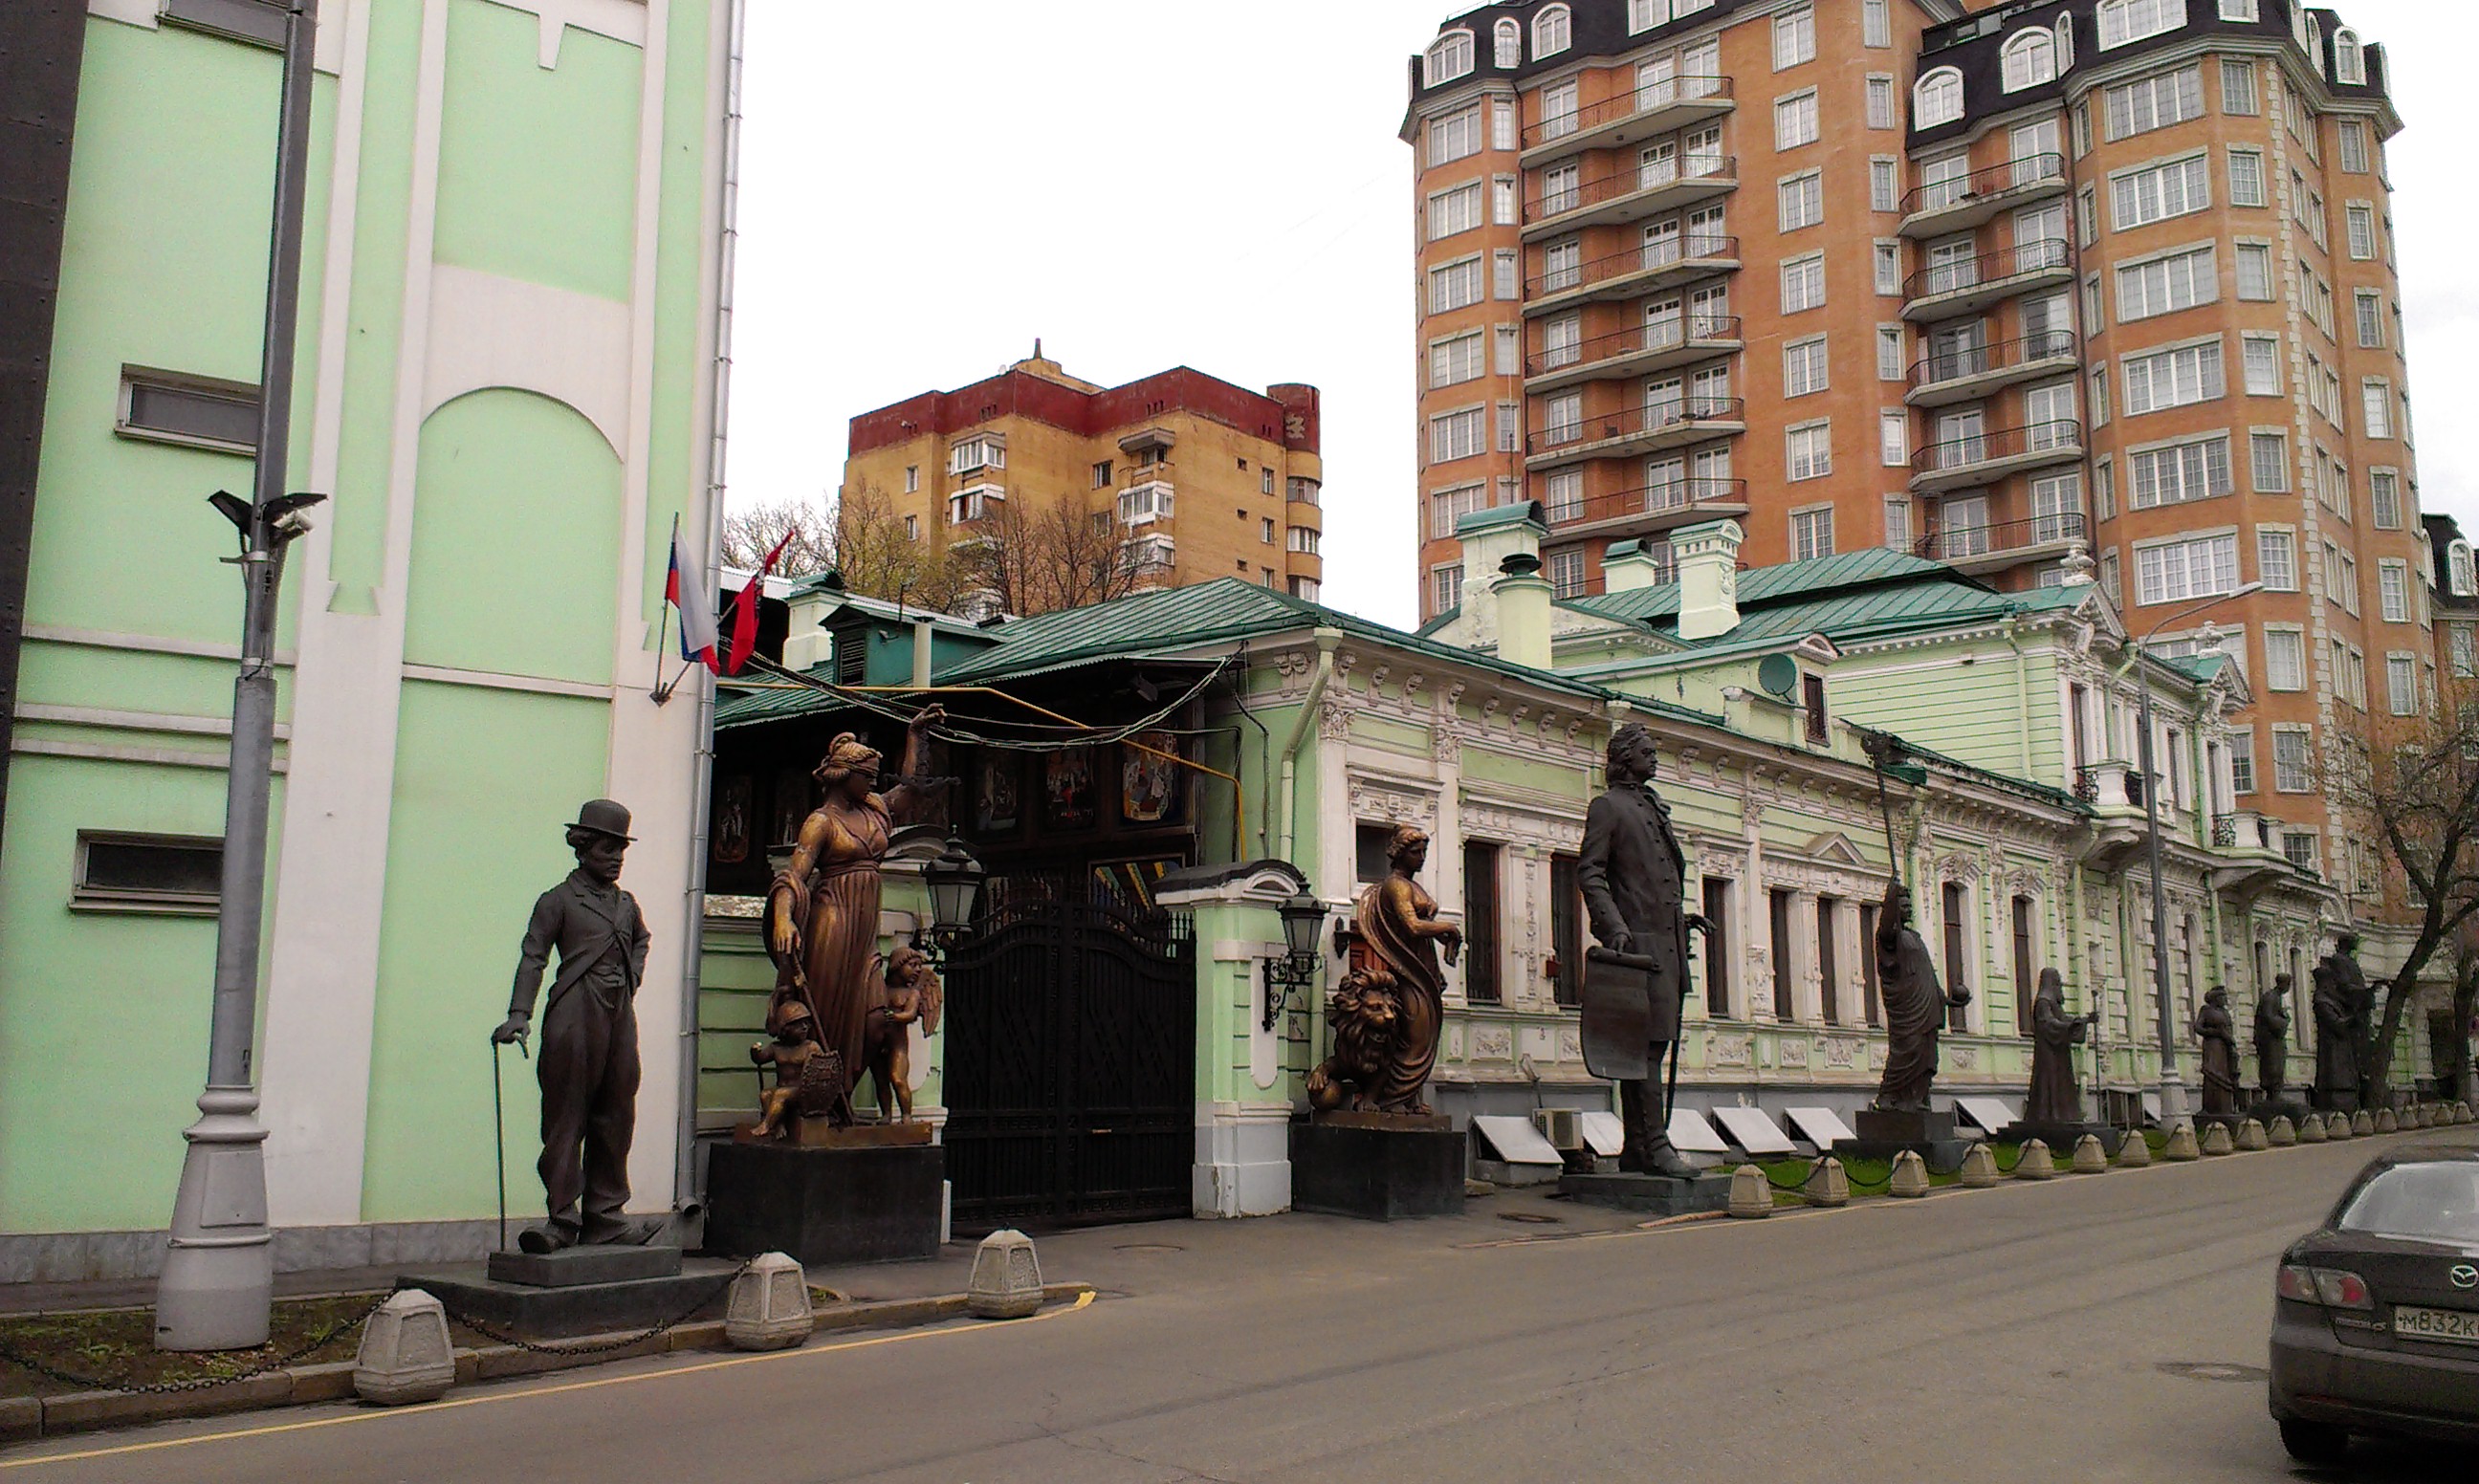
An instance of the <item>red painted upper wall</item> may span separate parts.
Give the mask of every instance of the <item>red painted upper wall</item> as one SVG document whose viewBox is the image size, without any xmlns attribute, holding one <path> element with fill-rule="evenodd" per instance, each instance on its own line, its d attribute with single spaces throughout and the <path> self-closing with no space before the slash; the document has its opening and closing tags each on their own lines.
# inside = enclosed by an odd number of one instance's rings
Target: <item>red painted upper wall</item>
<svg viewBox="0 0 2479 1484">
<path fill-rule="evenodd" d="M 927 435 L 944 435 L 1010 416 L 1032 419 L 1086 437 L 1137 426 L 1170 413 L 1186 412 L 1304 452 L 1318 453 L 1321 431 L 1320 397 L 1316 387 L 1280 383 L 1264 396 L 1182 366 L 1119 387 L 1089 393 L 1014 369 L 955 392 L 924 394 L 850 420 L 849 455 L 855 456 Z"/>
</svg>

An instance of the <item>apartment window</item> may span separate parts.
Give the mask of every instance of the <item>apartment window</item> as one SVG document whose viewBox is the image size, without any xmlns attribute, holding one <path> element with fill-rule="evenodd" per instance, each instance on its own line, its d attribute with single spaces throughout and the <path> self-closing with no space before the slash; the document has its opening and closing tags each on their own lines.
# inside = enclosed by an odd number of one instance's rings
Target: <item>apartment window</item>
<svg viewBox="0 0 2479 1484">
<path fill-rule="evenodd" d="M 1431 120 L 1428 126 L 1428 166 L 1435 167 L 1477 154 L 1481 148 L 1481 110 L 1474 106 Z M 1469 57 L 1469 38 L 1467 34 L 1465 43 Z"/>
<path fill-rule="evenodd" d="M 918 466 L 907 466 L 905 473 L 905 493 L 909 494 L 918 493 L 920 486 L 920 471 Z"/>
<path fill-rule="evenodd" d="M 1292 553 L 1315 555 L 1319 554 L 1319 541 L 1320 533 L 1316 528 L 1304 526 L 1291 526 L 1287 528 L 1287 550 Z"/>
<path fill-rule="evenodd" d="M 2274 296 L 2271 248 L 2268 244 L 2240 243 L 2236 245 L 2236 294 L 2241 301 L 2270 301 Z"/>
<path fill-rule="evenodd" d="M 2221 19 L 2254 22 L 2259 19 L 2258 8 L 2259 0 L 2218 0 L 2218 14 Z"/>
<path fill-rule="evenodd" d="M 1880 411 L 1880 463 L 1886 467 L 1905 467 L 1908 462 L 1908 414 L 1897 408 Z"/>
<path fill-rule="evenodd" d="M 2139 355 L 2130 355 L 2124 359 L 2124 391 L 2127 414 L 2135 415 L 2219 398 L 2225 393 L 2220 341 L 2213 341 Z"/>
<path fill-rule="evenodd" d="M 958 491 L 947 499 L 948 525 L 959 525 L 982 520 L 1004 508 L 1006 492 L 993 486 L 977 485 Z M 1127 499 L 1122 496 L 1123 506 Z"/>
<path fill-rule="evenodd" d="M 115 431 L 124 437 L 243 454 L 255 454 L 260 418 L 259 390 L 255 385 L 124 365 Z"/>
<path fill-rule="evenodd" d="M 1552 447 L 1575 441 L 1581 436 L 1582 424 L 1581 397 L 1579 393 L 1570 392 L 1549 398 L 1545 405 L 1543 445 Z"/>
<path fill-rule="evenodd" d="M 2216 433 L 2194 440 L 2147 449 L 2132 450 L 2127 455 L 2129 508 L 2144 509 L 2214 498 L 2232 493 L 2228 453 L 2228 435 Z"/>
<path fill-rule="evenodd" d="M 1904 381 L 1906 376 L 1904 331 L 1900 325 L 1878 325 L 1876 338 L 1878 372 L 1880 381 Z"/>
<path fill-rule="evenodd" d="M 2099 272 L 2095 271 L 2085 277 L 2083 287 L 2083 321 L 2096 330 L 2103 325 L 2101 276 Z"/>
<path fill-rule="evenodd" d="M 1786 150 L 1815 142 L 1819 137 L 1818 96 L 1814 89 L 1777 101 L 1775 106 L 1776 150 Z"/>
<path fill-rule="evenodd" d="M 91 831 L 76 832 L 70 906 L 73 910 L 160 913 L 169 915 L 214 916 L 220 899 L 222 844 L 219 838 Z"/>
<path fill-rule="evenodd" d="M 2391 395 L 2390 383 L 2380 378 L 2365 378 L 2363 382 L 2363 413 L 2365 436 L 2371 439 L 2389 439 L 2392 437 Z"/>
<path fill-rule="evenodd" d="M 2103 457 L 2094 463 L 2094 499 L 2099 518 L 2103 520 L 2113 520 L 2116 516 L 2116 468 L 2108 458 Z"/>
<path fill-rule="evenodd" d="M 1521 404 L 1513 402 L 1499 402 L 1496 406 L 1496 448 L 1500 452 L 1520 452 L 1521 448 Z"/>
<path fill-rule="evenodd" d="M 1829 556 L 1834 553 L 1833 508 L 1828 506 L 1791 512 L 1790 525 L 1793 559 L 1802 561 Z"/>
<path fill-rule="evenodd" d="M 2002 55 L 2002 88 L 2009 93 L 2054 81 L 2057 74 L 2057 45 L 2054 36 L 2044 28 L 2023 30 L 2007 40 Z"/>
<path fill-rule="evenodd" d="M 1784 261 L 1780 269 L 1781 288 L 1781 311 L 1786 314 L 1823 307 L 1826 297 L 1824 254 L 1816 253 Z"/>
<path fill-rule="evenodd" d="M 2206 245 L 2118 268 L 2117 272 L 2118 317 L 2121 321 L 2130 321 L 2179 311 L 2216 300 L 2218 290 L 2214 246 Z"/>
<path fill-rule="evenodd" d="M 1522 344 L 1521 328 L 1510 325 L 1495 326 L 1493 338 L 1494 347 L 1493 369 L 1495 374 L 1503 376 L 1520 376 L 1522 372 Z"/>
<path fill-rule="evenodd" d="M 2378 529 L 2400 529 L 2403 522 L 2397 473 L 2390 470 L 2374 470 L 2369 473 L 2372 523 Z"/>
<path fill-rule="evenodd" d="M 951 448 L 948 464 L 948 473 L 960 474 L 986 469 L 1005 469 L 1005 442 L 992 434 L 964 439 Z"/>
<path fill-rule="evenodd" d="M 2287 528 L 2259 527 L 2257 532 L 2259 579 L 2267 591 L 2295 592 L 2298 588 L 2298 579 L 2294 533 Z"/>
<path fill-rule="evenodd" d="M 1570 549 L 1549 553 L 1546 563 L 1546 576 L 1552 586 L 1554 598 L 1571 599 L 1582 595 L 1586 587 L 1585 553 L 1579 550 Z"/>
<path fill-rule="evenodd" d="M 1823 200 L 1821 171 L 1810 171 L 1782 180 L 1777 187 L 1778 230 L 1788 232 L 1818 224 L 1823 218 Z"/>
<path fill-rule="evenodd" d="M 1776 71 L 1814 60 L 1816 46 L 1813 10 L 1803 7 L 1776 16 L 1773 29 L 1773 65 Z"/>
<path fill-rule="evenodd" d="M 2200 64 L 2108 88 L 2104 94 L 2104 136 L 2108 141 L 2114 141 L 2200 117 L 2203 114 Z"/>
<path fill-rule="evenodd" d="M 2354 33 L 2345 29 L 2335 32 L 2335 82 L 2351 86 L 2364 86 L 2365 80 L 2363 48 Z"/>
<path fill-rule="evenodd" d="M 1783 349 L 1784 378 L 1784 397 L 1800 397 L 1823 391 L 1828 387 L 1827 342 L 1825 336 L 1789 343 Z"/>
<path fill-rule="evenodd" d="M 2122 603 L 2123 598 L 2118 552 L 2112 548 L 2101 553 L 2099 565 L 2099 583 L 2112 598 Z"/>
<path fill-rule="evenodd" d="M 2225 115 L 2257 116 L 2262 111 L 2255 65 L 2252 61 L 2237 59 L 2224 59 L 2221 64 L 2222 104 Z"/>
<path fill-rule="evenodd" d="M 2464 621 L 2447 625 L 2449 662 L 2453 675 L 2460 678 L 2479 677 L 2479 627 Z"/>
<path fill-rule="evenodd" d="M 2109 389 L 2109 373 L 2106 365 L 2093 368 L 2090 374 L 2092 419 L 2094 427 L 2106 426 L 2109 421 L 2112 404 Z"/>
<path fill-rule="evenodd" d="M 2268 690 L 2289 692 L 2302 691 L 2305 686 L 2304 638 L 2300 631 L 2292 628 L 2267 627 L 2263 635 L 2265 653 L 2265 682 Z"/>
<path fill-rule="evenodd" d="M 1485 337 L 1481 331 L 1474 330 L 1432 343 L 1430 349 L 1430 384 L 1432 388 L 1442 388 L 1479 378 L 1485 373 L 1484 347 Z"/>
<path fill-rule="evenodd" d="M 2405 624 L 2411 622 L 2409 592 L 2409 576 L 2406 562 L 2398 559 L 2384 559 L 2379 562 L 2380 615 L 2387 623 Z"/>
<path fill-rule="evenodd" d="M 2281 394 L 2280 355 L 2279 339 L 2276 335 L 2249 333 L 2241 336 L 2244 387 L 2249 396 L 2277 396 Z"/>
<path fill-rule="evenodd" d="M 906 540 L 917 543 L 920 539 L 919 516 L 915 515 L 907 515 L 903 518 Z"/>
<path fill-rule="evenodd" d="M 1941 67 L 1925 74 L 1915 82 L 1913 103 L 1913 128 L 1923 130 L 1953 122 L 1961 117 L 1964 110 L 1964 85 L 1961 73 L 1954 67 Z"/>
<path fill-rule="evenodd" d="M 1902 291 L 1902 253 L 1900 242 L 1892 240 L 1879 240 L 1875 243 L 1874 258 L 1875 292 L 1881 296 L 1899 296 Z"/>
<path fill-rule="evenodd" d="M 2145 605 L 2189 601 L 2229 592 L 2237 585 L 2236 534 L 2223 534 L 2163 542 L 2136 549 L 2138 604 Z"/>
<path fill-rule="evenodd" d="M 1870 74 L 1865 80 L 1866 125 L 1873 129 L 1889 129 L 1897 127 L 1895 104 L 1895 78 L 1886 74 Z"/>
<path fill-rule="evenodd" d="M 1501 18 L 1494 27 L 1494 64 L 1501 69 L 1510 69 L 1520 66 L 1522 60 L 1521 24 L 1511 18 Z"/>
<path fill-rule="evenodd" d="M 1875 157 L 1870 162 L 1871 210 L 1877 212 L 1893 212 L 1899 209 L 1899 163 L 1891 157 Z"/>
<path fill-rule="evenodd" d="M 2308 793 L 2313 787 L 2310 729 L 2304 726 L 2276 724 L 2273 729 L 2275 787 L 2281 793 Z M 2297 831 L 2285 831 L 2285 848 L 2300 837 Z M 2313 847 L 2313 836 L 2307 836 L 2311 862 Z"/>
<path fill-rule="evenodd" d="M 1890 0 L 1863 0 L 1863 45 L 1873 48 L 1886 48 L 1893 44 L 1889 10 Z"/>
<path fill-rule="evenodd" d="M 1545 482 L 1545 501 L 1548 520 L 1553 524 L 1576 519 L 1582 515 L 1584 505 L 1582 473 L 1578 470 L 1569 469 L 1551 473 Z"/>
<path fill-rule="evenodd" d="M 2322 547 L 2327 596 L 2348 613 L 2356 617 L 2360 611 L 2356 558 L 2329 541 Z"/>
<path fill-rule="evenodd" d="M 1463 569 L 1459 563 L 1432 569 L 1431 601 L 1433 614 L 1442 614 L 1459 607 L 1462 594 Z"/>
<path fill-rule="evenodd" d="M 2419 689 L 2415 656 L 2405 654 L 2390 654 L 2386 660 L 2387 695 L 2390 713 L 2396 716 L 2409 716 L 2417 713 Z"/>
<path fill-rule="evenodd" d="M 1486 434 L 1486 421 L 1484 408 L 1474 407 L 1431 418 L 1431 462 L 1445 462 L 1483 453 Z"/>
<path fill-rule="evenodd" d="M 1557 140 L 1574 132 L 1578 126 L 1579 99 L 1577 83 L 1570 80 L 1546 87 L 1541 93 L 1541 139 L 1545 141 Z"/>
<path fill-rule="evenodd" d="M 2355 324 L 2358 345 L 2369 348 L 2382 347 L 2385 338 L 2385 314 L 2382 296 L 2376 290 L 2359 290 L 2354 294 Z"/>
<path fill-rule="evenodd" d="M 1260 526 L 1261 544 L 1271 545 L 1275 542 L 1276 522 L 1270 518 L 1261 518 Z"/>
<path fill-rule="evenodd" d="M 1723 1020 L 1730 1016 L 1731 982 L 1730 974 L 1732 923 L 1730 880 L 1707 875 L 1701 880 L 1702 913 L 1713 928 L 1704 936 L 1703 967 L 1708 1017 Z"/>
<path fill-rule="evenodd" d="M 1482 298 L 1482 261 L 1477 255 L 1433 268 L 1429 274 L 1431 314 L 1445 313 L 1480 302 Z"/>
<path fill-rule="evenodd" d="M 2364 124 L 2358 120 L 2343 120 L 2338 123 L 2339 166 L 2344 173 L 2364 174 L 2369 168 L 2368 136 Z"/>
<path fill-rule="evenodd" d="M 1515 178 L 1510 176 L 1493 177 L 1491 188 L 1492 224 L 1500 226 L 1517 225 L 1520 219 L 1519 212 L 1518 184 Z"/>
<path fill-rule="evenodd" d="M 1786 478 L 1795 481 L 1826 476 L 1831 473 L 1830 427 L 1828 421 L 1792 427 L 1786 431 Z"/>
<path fill-rule="evenodd" d="M 1942 883 L 1940 903 L 1946 988 L 1951 992 L 1968 989 L 1966 970 L 1970 917 L 1968 888 L 1959 882 Z M 1955 1006 L 1947 1011 L 1948 1030 L 1961 1032 L 1968 1029 L 1966 1011 Z"/>
<path fill-rule="evenodd" d="M 1551 6 L 1536 13 L 1533 22 L 1533 54 L 1536 59 L 1565 52 L 1572 44 L 1572 15 L 1568 7 L 1562 4 Z"/>
<path fill-rule="evenodd" d="M 1477 228 L 1481 225 L 1482 185 L 1475 181 L 1428 196 L 1428 234 L 1431 242 Z"/>
<path fill-rule="evenodd" d="M 2174 30 L 2185 24 L 2187 0 L 2101 0 L 2095 11 L 2100 48 L 2106 50 Z"/>
<path fill-rule="evenodd" d="M 2350 203 L 2345 210 L 2347 248 L 2351 259 L 2369 262 L 2377 256 L 2373 207 L 2364 203 Z"/>
<path fill-rule="evenodd" d="M 1550 166 L 1543 174 L 1544 193 L 1540 203 L 1541 216 L 1549 217 L 1572 210 L 1580 205 L 1580 166 L 1572 162 Z"/>
<path fill-rule="evenodd" d="M 1441 36 L 1427 51 L 1424 61 L 1424 86 L 1433 88 L 1468 75 L 1473 70 L 1475 51 L 1473 35 L 1469 31 L 1459 30 Z"/>
<path fill-rule="evenodd" d="M 1515 301 L 1521 297 L 1521 255 L 1516 250 L 1499 250 L 1494 253 L 1493 296 L 1499 301 Z M 1576 248 L 1574 243 L 1553 245 L 1545 251 L 1545 263 L 1554 274 L 1562 246 L 1571 259 Z M 1545 278 L 1545 289 L 1560 286 Z"/>
<path fill-rule="evenodd" d="M 1884 496 L 1882 502 L 1883 545 L 1890 550 L 1906 550 L 1910 549 L 1914 540 L 1911 501 L 1907 495 Z"/>
<path fill-rule="evenodd" d="M 2230 199 L 2232 206 L 2261 208 L 2267 205 L 2262 152 L 2256 149 L 2232 147 L 2229 151 Z"/>
<path fill-rule="evenodd" d="M 1491 102 L 1491 148 L 1501 151 L 1513 151 L 1519 147 L 1519 126 L 1517 106 L 1512 100 L 1497 99 Z"/>
</svg>

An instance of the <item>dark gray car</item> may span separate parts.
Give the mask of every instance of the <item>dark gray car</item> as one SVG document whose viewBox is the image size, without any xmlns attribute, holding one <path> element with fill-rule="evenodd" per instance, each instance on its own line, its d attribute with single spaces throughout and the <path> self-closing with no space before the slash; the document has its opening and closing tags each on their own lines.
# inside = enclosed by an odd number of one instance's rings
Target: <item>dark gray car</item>
<svg viewBox="0 0 2479 1484">
<path fill-rule="evenodd" d="M 2373 1161 L 2357 1176 L 2321 1227 L 2294 1242 L 2281 1261 L 2270 1349 L 2269 1406 L 2289 1454 L 2305 1462 L 2331 1463 L 2342 1458 L 2353 1431 L 2479 1444 L 2479 1149 L 2430 1147 L 2396 1150 Z"/>
</svg>

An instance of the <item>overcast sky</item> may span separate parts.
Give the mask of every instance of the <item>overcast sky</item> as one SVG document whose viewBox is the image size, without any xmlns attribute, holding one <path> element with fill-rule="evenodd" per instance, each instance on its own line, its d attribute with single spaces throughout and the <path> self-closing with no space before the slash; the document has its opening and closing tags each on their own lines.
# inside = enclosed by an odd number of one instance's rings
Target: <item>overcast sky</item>
<svg viewBox="0 0 2479 1484">
<path fill-rule="evenodd" d="M 1300 380 L 1323 389 L 1326 602 L 1387 623 L 1414 622 L 1415 370 L 1409 149 L 1395 138 L 1406 103 L 1406 61 L 1459 6 L 1429 0 L 1265 0 L 1240 8 L 1145 0 L 941 0 L 938 5 L 865 6 L 846 0 L 750 0 L 728 473 L 733 504 L 821 499 L 838 483 L 851 416 L 926 390 L 965 386 L 1030 353 L 1036 336 L 1072 375 L 1112 385 L 1183 364 L 1251 388 Z M 2464 347 L 2479 342 L 2479 280 L 2466 269 L 2479 212 L 2467 184 L 2479 118 L 2461 62 L 2479 48 L 2479 7 L 2463 0 L 2349 0 L 2338 9 L 2370 40 L 2388 44 L 2405 131 L 2390 147 L 2424 505 L 2479 524 L 2479 368 Z"/>
</svg>

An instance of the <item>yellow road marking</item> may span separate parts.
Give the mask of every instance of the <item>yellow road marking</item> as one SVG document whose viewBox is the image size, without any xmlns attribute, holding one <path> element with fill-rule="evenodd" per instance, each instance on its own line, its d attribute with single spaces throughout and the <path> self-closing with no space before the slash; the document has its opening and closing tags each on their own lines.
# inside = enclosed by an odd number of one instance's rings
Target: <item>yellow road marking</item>
<svg viewBox="0 0 2479 1484">
<path fill-rule="evenodd" d="M 0 1471 L 134 1454 L 212 1443 L 268 1436 L 401 1418 L 417 1418 L 452 1410 L 672 1378 L 744 1366 L 823 1355 L 916 1340 L 951 1336 L 996 1328 L 1021 1328 L 1026 1324 L 1082 1311 L 1092 1303 L 1096 1294 L 1088 1289 L 1070 1305 L 1018 1320 L 991 1320 L 943 1328 L 918 1329 L 829 1344 L 714 1360 L 681 1367 L 482 1394 L 406 1407 L 355 1412 L 346 1415 L 86 1450 L 0 1461 Z"/>
</svg>

